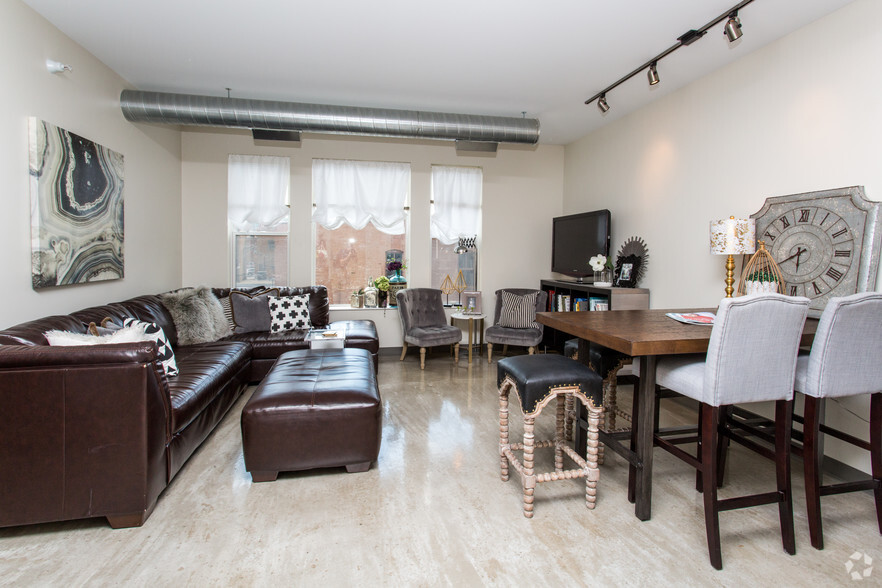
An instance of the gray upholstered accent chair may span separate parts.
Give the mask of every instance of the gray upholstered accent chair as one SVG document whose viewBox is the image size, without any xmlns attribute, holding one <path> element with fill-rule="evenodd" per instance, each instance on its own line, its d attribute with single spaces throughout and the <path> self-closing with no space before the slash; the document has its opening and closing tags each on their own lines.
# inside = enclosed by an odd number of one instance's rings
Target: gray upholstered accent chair
<svg viewBox="0 0 882 588">
<path fill-rule="evenodd" d="M 656 444 L 697 468 L 701 479 L 710 561 L 717 570 L 722 568 L 719 520 L 719 511 L 765 504 L 777 504 L 784 548 L 787 553 L 795 554 L 795 544 L 790 477 L 790 442 L 792 419 L 793 384 L 800 341 L 810 299 L 772 294 L 763 294 L 724 299 L 719 305 L 706 356 L 676 355 L 659 358 L 657 365 L 657 384 L 700 402 L 698 451 L 695 457 L 676 446 L 676 441 L 656 436 Z M 777 491 L 720 501 L 717 497 L 717 488 L 722 479 L 717 465 L 724 446 L 719 434 L 721 419 L 729 405 L 762 401 L 775 401 L 775 452 L 754 446 L 776 462 Z"/>
<path fill-rule="evenodd" d="M 444 345 L 454 345 L 455 360 L 458 364 L 459 346 L 463 332 L 457 327 L 449 325 L 444 310 L 441 290 L 428 288 L 409 288 L 396 293 L 403 334 L 403 347 L 400 360 L 404 360 L 409 343 L 420 347 L 420 368 L 425 369 L 426 348 Z"/>
<path fill-rule="evenodd" d="M 542 290 L 506 288 L 495 291 L 496 301 L 494 315 L 494 324 L 485 331 L 484 338 L 487 343 L 487 359 L 490 364 L 492 357 L 493 344 L 499 344 L 504 345 L 503 354 L 505 353 L 507 345 L 523 346 L 528 348 L 528 353 L 532 355 L 535 351 L 535 347 L 540 343 L 543 337 L 543 325 L 535 322 L 535 312 L 540 312 L 546 310 L 547 292 Z M 521 296 L 536 293 L 536 301 L 532 321 L 533 325 L 528 328 L 517 328 L 499 325 L 503 307 L 503 292 Z"/>
<path fill-rule="evenodd" d="M 795 390 L 805 395 L 803 455 L 808 517 L 811 542 L 816 549 L 823 549 L 823 541 L 820 502 L 820 495 L 872 489 L 874 493 L 877 522 L 882 534 L 882 356 L 882 293 L 870 292 L 830 299 L 820 319 L 810 354 L 800 355 L 796 368 Z M 826 433 L 871 452 L 872 478 L 834 487 L 821 485 L 820 417 L 825 399 L 870 393 L 870 420 L 869 443 L 853 436 L 825 427 Z"/>
</svg>

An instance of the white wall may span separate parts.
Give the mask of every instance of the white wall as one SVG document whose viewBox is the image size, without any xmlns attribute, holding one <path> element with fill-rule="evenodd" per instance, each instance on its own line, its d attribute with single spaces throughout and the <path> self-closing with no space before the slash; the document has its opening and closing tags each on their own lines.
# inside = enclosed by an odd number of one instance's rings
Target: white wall
<svg viewBox="0 0 882 588">
<path fill-rule="evenodd" d="M 4 187 L 0 195 L 4 212 L 0 217 L 0 238 L 3 254 L 0 258 L 0 275 L 3 279 L 3 303 L 0 307 L 0 328 L 49 314 L 63 313 L 144 293 L 161 291 L 180 285 L 180 143 L 178 131 L 126 123 L 119 108 L 119 93 L 129 84 L 19 1 L 5 0 L 0 3 L 0 71 L 3 75 L 3 90 L 0 94 L 0 178 Z M 31 286 L 30 198 L 28 176 L 28 120 L 30 116 L 38 117 L 122 153 L 125 158 L 125 279 L 34 291 Z M 47 57 L 73 66 L 73 73 L 49 74 L 44 65 Z"/>
<path fill-rule="evenodd" d="M 484 305 L 492 310 L 494 290 L 505 287 L 538 287 L 539 280 L 550 276 L 551 218 L 560 214 L 563 189 L 563 146 L 531 147 L 500 145 L 497 155 L 457 155 L 452 143 L 305 134 L 300 145 L 276 143 L 256 145 L 248 131 L 186 130 L 182 136 L 183 248 L 183 284 L 225 285 L 230 283 L 226 217 L 227 161 L 230 153 L 286 156 L 291 158 L 291 285 L 313 284 L 312 267 L 311 192 L 312 158 L 328 158 L 410 162 L 412 171 L 410 242 L 407 278 L 411 287 L 430 287 L 431 276 L 429 225 L 430 175 L 432 164 L 479 166 L 483 168 L 483 225 L 479 248 L 479 288 L 484 294 Z M 331 319 L 372 318 L 377 324 L 382 348 L 402 345 L 397 310 L 333 310 Z"/>
<path fill-rule="evenodd" d="M 643 286 L 650 288 L 653 308 L 715 306 L 724 293 L 724 257 L 708 254 L 708 222 L 713 219 L 748 216 L 760 209 L 766 197 L 863 184 L 870 200 L 882 201 L 882 168 L 879 143 L 882 136 L 882 80 L 876 73 L 882 49 L 882 1 L 862 0 L 850 5 L 566 147 L 563 212 L 608 208 L 612 211 L 614 251 L 628 236 L 639 235 L 646 240 L 650 253 L 649 271 Z M 828 409 L 828 422 L 866 436 L 869 398 L 846 399 Z M 870 459 L 831 440 L 827 442 L 835 457 L 867 470 Z"/>
</svg>

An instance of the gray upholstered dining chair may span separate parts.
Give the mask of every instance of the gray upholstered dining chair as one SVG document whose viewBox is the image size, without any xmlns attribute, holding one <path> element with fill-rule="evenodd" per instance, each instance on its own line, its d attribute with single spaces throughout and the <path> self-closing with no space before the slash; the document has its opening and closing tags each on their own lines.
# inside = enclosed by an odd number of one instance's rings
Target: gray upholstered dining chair
<svg viewBox="0 0 882 588">
<path fill-rule="evenodd" d="M 459 346 L 463 332 L 457 327 L 448 325 L 443 306 L 441 290 L 428 288 L 407 288 L 396 293 L 403 335 L 403 346 L 400 360 L 404 360 L 409 343 L 420 347 L 420 368 L 425 369 L 426 348 L 430 347 L 453 344 L 455 360 L 458 364 Z"/>
<path fill-rule="evenodd" d="M 795 390 L 805 395 L 803 455 L 808 517 L 811 543 L 816 549 L 823 549 L 823 541 L 820 500 L 821 495 L 872 489 L 874 493 L 877 522 L 882 534 L 882 356 L 882 293 L 869 292 L 843 297 L 831 298 L 821 316 L 810 353 L 801 355 L 797 362 Z M 821 460 L 820 435 L 821 431 L 871 452 L 871 479 L 842 484 L 823 486 L 820 468 Z M 820 417 L 825 399 L 857 395 L 870 394 L 870 420 L 869 443 L 853 436 L 821 425 Z"/>
<path fill-rule="evenodd" d="M 810 299 L 772 294 L 763 294 L 722 299 L 712 329 L 706 356 L 684 355 L 663 357 L 658 360 L 656 375 L 658 384 L 700 402 L 698 451 L 695 457 L 676 446 L 676 441 L 657 437 L 656 444 L 698 469 L 703 494 L 707 539 L 711 564 L 717 569 L 722 569 L 719 517 L 720 511 L 764 504 L 778 504 L 783 544 L 786 553 L 795 554 L 795 544 L 790 476 L 790 439 L 792 424 L 793 383 L 800 340 Z M 763 401 L 775 401 L 775 452 L 753 444 L 752 448 L 775 461 L 777 491 L 721 500 L 717 498 L 718 462 L 723 445 L 719 434 L 721 418 L 728 405 Z"/>
<path fill-rule="evenodd" d="M 543 325 L 536 321 L 536 312 L 546 310 L 547 292 L 542 290 L 506 288 L 495 291 L 496 301 L 494 316 L 494 324 L 485 331 L 484 337 L 487 342 L 487 360 L 491 363 L 493 344 L 524 346 L 528 348 L 528 353 L 533 355 L 536 346 L 540 343 L 543 337 Z"/>
</svg>

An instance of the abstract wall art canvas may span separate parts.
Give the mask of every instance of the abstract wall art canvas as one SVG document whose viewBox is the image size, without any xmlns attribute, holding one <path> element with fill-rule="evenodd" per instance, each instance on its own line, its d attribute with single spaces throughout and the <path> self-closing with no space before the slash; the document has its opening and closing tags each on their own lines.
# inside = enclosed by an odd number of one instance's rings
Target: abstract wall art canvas
<svg viewBox="0 0 882 588">
<path fill-rule="evenodd" d="M 124 278 L 124 155 L 52 124 L 32 117 L 29 121 L 29 165 L 31 202 L 32 284 L 34 289 Z"/>
</svg>

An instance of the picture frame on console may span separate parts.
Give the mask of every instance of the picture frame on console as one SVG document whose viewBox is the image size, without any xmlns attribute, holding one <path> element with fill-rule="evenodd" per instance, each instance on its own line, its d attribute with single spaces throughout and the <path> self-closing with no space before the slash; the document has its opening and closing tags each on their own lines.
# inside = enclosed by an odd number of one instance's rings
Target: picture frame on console
<svg viewBox="0 0 882 588">
<path fill-rule="evenodd" d="M 463 294 L 463 314 L 473 314 L 475 315 L 482 314 L 482 296 L 480 291 L 465 291 Z"/>
</svg>

